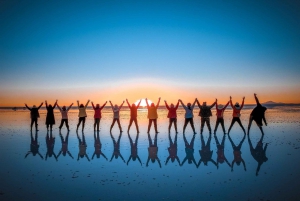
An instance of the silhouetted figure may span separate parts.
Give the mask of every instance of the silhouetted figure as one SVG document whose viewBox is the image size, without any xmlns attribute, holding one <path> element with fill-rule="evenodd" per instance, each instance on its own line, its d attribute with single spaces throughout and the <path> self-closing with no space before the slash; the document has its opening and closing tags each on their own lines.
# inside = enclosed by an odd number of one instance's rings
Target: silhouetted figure
<svg viewBox="0 0 300 201">
<path fill-rule="evenodd" d="M 235 145 L 231 138 L 229 134 L 228 133 L 228 137 L 231 143 L 233 150 L 234 159 L 233 160 L 231 166 L 231 171 L 233 171 L 233 167 L 235 162 L 238 166 L 242 163 L 244 167 L 245 172 L 246 170 L 246 166 L 241 154 L 242 154 L 241 149 L 241 148 L 246 136 L 246 134 L 244 134 L 243 138 L 237 147 L 236 145 Z"/>
<path fill-rule="evenodd" d="M 157 126 L 157 117 L 158 119 L 157 109 L 159 105 L 160 101 L 161 98 L 159 98 L 157 103 L 155 106 L 154 103 L 150 103 L 152 104 L 149 106 L 147 97 L 146 100 L 145 98 L 147 106 L 148 112 L 148 116 L 147 116 L 149 120 L 148 127 L 148 129 L 147 133 L 149 133 L 151 128 L 152 122 L 154 123 L 155 131 L 157 133 L 158 133 Z"/>
<path fill-rule="evenodd" d="M 220 144 L 218 139 L 216 135 L 214 135 L 215 140 L 217 147 L 217 167 L 219 167 L 219 163 L 222 164 L 224 163 L 224 160 L 228 165 L 230 168 L 231 166 L 226 157 L 225 156 L 224 152 L 225 146 L 225 140 L 226 134 L 224 134 L 222 138 L 222 140 L 221 144 Z"/>
<path fill-rule="evenodd" d="M 168 106 L 166 99 L 165 101 L 165 103 L 167 110 L 168 108 L 168 116 L 167 116 L 169 119 L 169 124 L 168 131 L 170 134 L 170 130 L 173 122 L 174 124 L 176 134 L 177 132 L 178 134 L 177 127 L 177 112 L 176 112 L 178 108 L 179 104 L 179 100 L 177 103 L 175 107 L 174 108 L 174 104 L 171 104 L 169 108 L 169 104 Z"/>
<path fill-rule="evenodd" d="M 262 119 L 267 127 L 267 123 L 265 117 L 265 112 L 267 109 L 267 108 L 261 105 L 255 93 L 254 95 L 256 102 L 257 105 L 256 106 L 252 111 L 250 115 L 248 129 L 248 135 L 252 124 L 253 119 L 254 120 L 261 131 L 262 134 L 264 134 L 262 127 L 263 126 Z"/>
<path fill-rule="evenodd" d="M 135 103 L 134 105 L 133 103 L 130 107 L 130 102 L 129 104 L 128 99 L 126 99 L 126 101 L 128 105 L 128 106 L 130 109 L 130 120 L 127 132 L 129 132 L 130 128 L 132 124 L 132 122 L 134 122 L 136 126 L 137 133 L 139 133 L 139 129 L 137 119 L 137 109 L 139 108 L 141 101 L 141 99 L 136 107 Z"/>
<path fill-rule="evenodd" d="M 185 121 L 183 129 L 183 133 L 185 133 L 185 130 L 188 123 L 190 123 L 191 127 L 192 127 L 194 134 L 196 134 L 194 126 L 193 117 L 194 117 L 193 112 L 194 107 L 196 103 L 197 99 L 196 98 L 192 106 L 191 103 L 188 103 L 186 107 L 182 101 L 182 100 L 179 99 L 179 101 L 184 109 L 185 109 Z"/>
<path fill-rule="evenodd" d="M 119 128 L 120 132 L 122 132 L 122 128 L 120 122 L 120 114 L 119 114 L 122 107 L 125 101 L 124 100 L 120 106 L 119 107 L 116 103 L 113 107 L 113 105 L 111 101 L 109 101 L 112 109 L 113 111 L 113 121 L 110 128 L 110 132 L 111 132 L 114 125 L 116 121 L 117 121 Z"/>
<path fill-rule="evenodd" d="M 169 131 L 168 137 L 169 135 L 169 142 L 170 144 L 168 148 L 169 155 L 166 160 L 165 164 L 166 166 L 168 162 L 171 158 L 171 162 L 173 163 L 176 159 L 178 163 L 180 166 L 180 161 L 178 156 L 177 153 L 177 132 L 175 135 L 174 143 L 172 140 L 170 132 Z"/>
<path fill-rule="evenodd" d="M 257 176 L 260 170 L 261 165 L 269 159 L 266 156 L 266 152 L 268 144 L 269 143 L 266 143 L 264 149 L 263 146 L 263 141 L 264 135 L 261 135 L 261 137 L 255 148 L 254 149 L 250 139 L 250 135 L 248 135 L 248 140 L 250 148 L 251 155 L 252 155 L 254 159 L 258 162 L 258 165 L 256 171 L 256 176 Z"/>
<path fill-rule="evenodd" d="M 197 166 L 194 156 L 194 145 L 195 135 L 194 133 L 190 143 L 188 143 L 188 142 L 184 133 L 183 132 L 183 136 L 185 145 L 185 150 L 186 156 L 183 160 L 181 164 L 181 167 L 188 159 L 188 164 L 190 164 L 194 163 L 196 167 L 197 167 Z"/>
<path fill-rule="evenodd" d="M 61 132 L 59 134 L 61 139 L 62 147 L 58 155 L 57 154 L 57 158 L 62 154 L 64 156 L 68 155 L 67 154 L 73 159 L 74 159 L 72 155 L 68 149 L 68 145 L 69 131 L 68 131 L 65 138 L 63 136 Z"/>
<path fill-rule="evenodd" d="M 157 155 L 158 151 L 157 141 L 157 137 L 158 133 L 155 134 L 154 143 L 152 141 L 150 134 L 148 133 L 149 146 L 148 149 L 148 158 L 146 164 L 147 167 L 151 158 L 151 160 L 152 164 L 153 162 L 154 164 L 157 159 L 160 168 L 161 168 L 161 164 L 160 160 Z"/>
<path fill-rule="evenodd" d="M 86 157 L 89 162 L 90 160 L 86 152 L 87 146 L 84 133 L 82 131 L 82 141 L 78 133 L 78 131 L 76 132 L 79 144 L 79 151 L 77 159 L 78 162 L 79 158 L 83 158 Z"/>
<path fill-rule="evenodd" d="M 138 160 L 142 166 L 142 163 L 140 157 L 138 155 L 138 143 L 139 133 L 137 133 L 136 138 L 134 143 L 129 133 L 128 134 L 129 139 L 131 148 L 131 154 L 127 162 L 127 166 L 132 158 L 133 161 L 136 161 L 137 158 Z"/>
<path fill-rule="evenodd" d="M 199 167 L 202 162 L 203 162 L 205 166 L 207 166 L 208 162 L 212 162 L 218 169 L 218 166 L 216 162 L 212 159 L 213 152 L 214 151 L 210 150 L 211 137 L 211 134 L 209 134 L 209 137 L 206 144 L 205 143 L 204 139 L 203 134 L 200 135 L 201 143 L 201 150 L 199 150 L 200 158 L 199 163 L 198 161 L 197 167 Z"/>
<path fill-rule="evenodd" d="M 35 136 L 34 138 L 31 130 L 31 138 L 30 149 L 25 156 L 25 158 L 30 154 L 32 154 L 34 156 L 39 155 L 43 160 L 43 156 L 40 154 L 39 150 L 38 135 L 37 131 L 35 132 Z"/>
<path fill-rule="evenodd" d="M 58 108 L 61 113 L 62 117 L 61 122 L 59 128 L 60 131 L 62 127 L 65 122 L 68 131 L 69 131 L 68 116 L 68 112 L 71 108 L 73 104 L 73 102 L 67 109 L 66 106 L 63 106 L 61 109 L 60 107 L 57 103 L 57 106 Z"/>
<path fill-rule="evenodd" d="M 240 113 L 244 105 L 244 101 L 245 97 L 243 97 L 243 100 L 241 105 L 241 107 L 237 101 L 234 106 L 232 103 L 232 98 L 230 95 L 230 104 L 233 110 L 233 116 L 230 127 L 229 126 L 228 134 L 229 134 L 232 127 L 235 122 L 238 122 L 240 126 L 244 132 L 245 133 L 246 133 L 244 128 L 241 122 L 240 117 L 241 114 Z"/>
<path fill-rule="evenodd" d="M 217 115 L 216 123 L 214 131 L 214 133 L 215 135 L 219 124 L 221 123 L 222 129 L 223 129 L 223 133 L 226 134 L 224 123 L 224 119 L 223 116 L 224 112 L 227 107 L 229 103 L 229 100 L 227 103 L 223 108 L 223 105 L 220 104 L 219 106 L 216 100 L 216 117 Z"/>
<path fill-rule="evenodd" d="M 97 127 L 97 131 L 99 131 L 100 121 L 102 117 L 101 111 L 105 106 L 107 104 L 107 100 L 100 108 L 100 105 L 98 104 L 96 104 L 96 108 L 93 103 L 94 102 L 90 102 L 92 103 L 92 106 L 94 110 L 94 131 L 96 131 L 96 125 Z"/>
<path fill-rule="evenodd" d="M 104 154 L 101 149 L 102 149 L 102 144 L 100 140 L 99 132 L 98 130 L 96 135 L 96 132 L 94 132 L 94 146 L 95 150 L 93 154 L 92 159 L 92 161 L 95 155 L 96 155 L 97 158 L 100 158 L 101 154 L 106 160 L 108 160 L 106 156 Z"/>
<path fill-rule="evenodd" d="M 197 102 L 198 106 L 200 109 L 199 115 L 201 118 L 201 134 L 203 133 L 203 129 L 205 124 L 205 122 L 207 126 L 210 134 L 211 134 L 210 118 L 212 115 L 211 108 L 213 108 L 217 101 L 217 98 L 216 100 L 211 106 L 207 106 L 206 103 L 207 102 L 203 102 L 202 106 L 197 99 Z"/>
<path fill-rule="evenodd" d="M 47 130 L 46 140 L 47 150 L 45 158 L 46 161 L 49 156 L 49 158 L 53 156 L 54 156 L 54 157 L 56 160 L 57 162 L 57 157 L 55 153 L 54 153 L 55 137 L 53 137 L 52 132 L 51 130 L 50 132 L 50 136 L 48 131 Z"/>
<path fill-rule="evenodd" d="M 40 117 L 39 114 L 38 110 L 40 109 L 43 104 L 43 101 L 38 108 L 37 106 L 36 108 L 36 105 L 32 105 L 34 106 L 31 108 L 28 107 L 26 103 L 25 104 L 26 107 L 29 111 L 30 109 L 31 125 L 31 129 L 32 131 L 32 127 L 35 122 L 35 127 L 37 132 L 38 130 L 38 118 Z"/>
<path fill-rule="evenodd" d="M 78 129 L 82 121 L 82 131 L 84 130 L 85 122 L 87 116 L 86 109 L 88 105 L 90 100 L 88 100 L 85 106 L 82 104 L 79 105 L 79 101 L 77 99 L 78 110 L 79 108 L 79 115 L 78 113 L 79 120 L 78 122 L 76 131 L 78 131 Z"/>
<path fill-rule="evenodd" d="M 110 162 L 114 159 L 112 158 L 118 159 L 119 155 L 120 157 L 123 161 L 125 164 L 125 161 L 121 153 L 120 152 L 120 142 L 122 135 L 121 131 L 119 135 L 117 142 L 111 133 L 110 134 L 111 138 L 113 142 L 114 149 L 111 157 Z"/>
<path fill-rule="evenodd" d="M 47 111 L 46 120 L 45 125 L 46 123 L 47 129 L 48 131 L 49 129 L 49 125 L 50 127 L 50 131 L 52 131 L 52 127 L 55 123 L 54 110 L 57 104 L 57 99 L 55 103 L 53 106 L 50 104 L 48 105 L 46 100 L 45 102 Z"/>
</svg>

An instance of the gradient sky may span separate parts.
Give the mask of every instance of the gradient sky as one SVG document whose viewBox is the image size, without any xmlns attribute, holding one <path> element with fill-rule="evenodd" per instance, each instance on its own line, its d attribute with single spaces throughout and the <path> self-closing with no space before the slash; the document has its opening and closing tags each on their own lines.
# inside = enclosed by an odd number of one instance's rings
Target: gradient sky
<svg viewBox="0 0 300 201">
<path fill-rule="evenodd" d="M 29 104 L 36 104 L 46 99 L 50 102 L 59 99 L 62 104 L 68 104 L 79 99 L 83 101 L 90 99 L 99 103 L 109 100 L 120 102 L 126 98 L 133 102 L 140 98 L 147 97 L 156 103 L 158 96 L 171 102 L 180 98 L 186 101 L 192 101 L 196 96 L 201 101 L 213 101 L 215 97 L 224 102 L 232 95 L 234 100 L 240 101 L 244 95 L 247 103 L 254 103 L 253 92 L 258 93 L 261 101 L 268 101 L 300 103 L 300 4 L 296 1 L 229 1 L 217 1 L 206 3 L 199 1 L 153 1 L 144 1 L 72 1 L 0 1 L 0 106 L 22 105 L 25 101 Z"/>
</svg>

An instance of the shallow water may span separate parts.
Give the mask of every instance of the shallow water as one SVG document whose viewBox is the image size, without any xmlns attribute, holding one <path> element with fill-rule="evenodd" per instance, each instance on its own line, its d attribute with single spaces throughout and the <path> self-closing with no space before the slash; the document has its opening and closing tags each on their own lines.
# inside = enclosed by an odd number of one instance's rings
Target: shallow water
<svg viewBox="0 0 300 201">
<path fill-rule="evenodd" d="M 46 113 L 44 109 L 40 109 L 39 130 L 37 134 L 39 146 L 38 152 L 42 155 L 30 153 L 25 157 L 30 149 L 31 139 L 29 111 L 25 110 L 0 110 L 0 156 L 1 160 L 0 177 L 0 200 L 52 200 L 56 199 L 81 200 L 88 198 L 90 200 L 225 200 L 299 200 L 300 193 L 298 189 L 300 174 L 300 162 L 299 158 L 300 150 L 300 106 L 269 108 L 266 113 L 268 125 L 263 127 L 265 134 L 263 140 L 263 146 L 268 143 L 266 153 L 267 161 L 263 163 L 257 175 L 256 172 L 258 164 L 251 154 L 247 135 L 241 147 L 241 155 L 245 163 L 246 171 L 241 163 L 240 165 L 234 164 L 232 172 L 229 165 L 225 162 L 217 166 L 212 162 L 208 162 L 206 167 L 202 162 L 198 168 L 193 162 L 189 164 L 187 160 L 181 167 L 177 161 L 165 163 L 168 156 L 169 139 L 167 131 L 168 121 L 166 117 L 167 110 L 159 109 L 158 128 L 160 132 L 157 139 L 158 157 L 161 163 L 161 169 L 157 160 L 146 165 L 148 157 L 147 112 L 146 110 L 139 110 L 138 119 L 140 130 L 138 141 L 138 155 L 142 163 L 141 165 L 138 159 L 127 162 L 131 154 L 130 140 L 127 133 L 123 131 L 120 141 L 120 152 L 124 160 L 120 157 L 116 158 L 112 156 L 114 150 L 113 141 L 109 133 L 109 128 L 112 121 L 112 113 L 110 108 L 104 108 L 99 134 L 102 146 L 102 151 L 108 160 L 104 156 L 92 158 L 94 151 L 93 111 L 89 109 L 84 134 L 87 146 L 86 152 L 88 157 L 78 158 L 79 144 L 75 129 L 77 122 L 77 109 L 70 110 L 69 115 L 70 129 L 68 147 L 70 154 L 60 155 L 56 160 L 54 155 L 46 157 L 47 150 L 46 141 L 47 131 L 44 124 Z M 182 131 L 184 119 L 184 112 L 181 108 L 178 112 L 178 126 L 179 130 L 177 142 L 178 149 L 177 153 L 181 164 L 186 156 L 184 138 Z M 197 132 L 194 143 L 194 156 L 196 164 L 200 161 L 201 140 L 199 132 L 200 128 L 200 119 L 197 114 L 196 108 L 194 121 Z M 55 139 L 53 153 L 58 155 L 62 147 L 58 126 L 60 122 L 60 114 L 57 110 L 55 114 L 56 122 L 52 134 Z M 234 144 L 238 145 L 245 136 L 237 123 L 233 127 L 230 135 Z M 231 166 L 234 157 L 233 148 L 227 135 L 225 141 L 225 156 Z M 253 123 L 250 133 L 250 139 L 254 147 L 262 136 L 257 126 Z M 121 112 L 121 123 L 123 130 L 127 130 L 129 119 L 129 112 L 125 107 Z M 217 148 L 214 135 L 211 135 L 210 149 L 213 153 L 211 159 L 217 162 Z M 242 111 L 241 121 L 246 129 L 251 107 Z M 225 110 L 225 128 L 228 129 L 231 119 L 231 110 Z M 192 140 L 193 134 L 189 125 L 185 135 L 188 142 Z M 116 124 L 111 135 L 117 140 L 120 134 Z M 130 133 L 132 140 L 136 140 L 136 132 L 133 124 Z M 217 139 L 221 142 L 223 136 L 220 125 L 217 132 Z M 209 138 L 209 133 L 205 126 L 203 137 L 206 143 Z M 64 126 L 61 133 L 64 138 L 68 132 Z M 212 129 L 215 125 L 215 115 L 211 119 Z M 152 141 L 155 136 L 153 127 L 150 133 Z M 172 127 L 171 140 L 175 139 L 175 133 Z M 78 134 L 81 140 L 83 136 L 81 130 Z M 33 138 L 36 132 L 32 132 Z"/>
</svg>

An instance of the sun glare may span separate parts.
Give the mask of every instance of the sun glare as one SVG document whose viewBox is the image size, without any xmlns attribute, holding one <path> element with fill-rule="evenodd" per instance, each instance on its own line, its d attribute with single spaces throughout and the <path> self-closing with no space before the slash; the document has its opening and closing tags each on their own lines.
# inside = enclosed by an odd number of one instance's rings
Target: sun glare
<svg viewBox="0 0 300 201">
<path fill-rule="evenodd" d="M 142 107 L 146 107 L 147 106 L 146 101 L 145 99 L 141 99 L 140 107 L 141 106 Z M 152 101 L 148 99 L 148 103 L 149 105 L 153 102 Z M 138 104 L 140 100 L 137 100 L 135 103 L 136 106 Z"/>
</svg>

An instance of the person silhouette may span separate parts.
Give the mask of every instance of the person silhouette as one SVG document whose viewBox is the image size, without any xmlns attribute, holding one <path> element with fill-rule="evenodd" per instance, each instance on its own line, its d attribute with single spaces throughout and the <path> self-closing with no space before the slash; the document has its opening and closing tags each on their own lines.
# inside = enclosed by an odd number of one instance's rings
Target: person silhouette
<svg viewBox="0 0 300 201">
<path fill-rule="evenodd" d="M 34 106 L 31 108 L 29 108 L 27 104 L 25 103 L 26 108 L 29 110 L 30 110 L 31 124 L 31 130 L 32 132 L 32 127 L 34 123 L 35 125 L 36 131 L 38 131 L 38 119 L 40 116 L 38 111 L 41 107 L 43 105 L 43 101 L 37 108 L 36 105 L 32 105 Z"/>
<path fill-rule="evenodd" d="M 83 158 L 86 157 L 89 162 L 90 160 L 86 152 L 87 146 L 84 133 L 82 131 L 82 141 L 78 133 L 78 131 L 76 131 L 77 136 L 79 145 L 79 150 L 78 154 L 77 161 L 79 161 L 79 158 Z"/>
<path fill-rule="evenodd" d="M 219 167 L 219 163 L 222 164 L 224 163 L 224 160 L 228 165 L 230 168 L 231 166 L 226 157 L 225 156 L 224 152 L 225 146 L 225 140 L 226 134 L 224 134 L 222 138 L 221 144 L 220 144 L 218 139 L 216 135 L 214 135 L 215 140 L 217 147 L 217 167 Z"/>
<path fill-rule="evenodd" d="M 256 106 L 252 111 L 250 115 L 248 127 L 248 135 L 250 130 L 253 119 L 254 120 L 261 131 L 261 132 L 264 136 L 264 133 L 262 127 L 263 126 L 262 119 L 267 127 L 267 123 L 265 117 L 265 112 L 267 109 L 267 108 L 261 105 L 258 99 L 256 94 L 254 94 L 254 97 L 256 101 Z"/>
<path fill-rule="evenodd" d="M 93 103 L 94 102 L 90 102 L 92 103 L 92 106 L 94 110 L 94 131 L 96 131 L 96 125 L 97 127 L 97 131 L 99 131 L 100 121 L 102 117 L 101 111 L 105 106 L 107 104 L 107 100 L 100 108 L 100 105 L 98 104 L 96 104 L 96 108 Z"/>
<path fill-rule="evenodd" d="M 219 124 L 221 124 L 223 131 L 224 134 L 226 134 L 224 123 L 224 120 L 223 115 L 225 110 L 229 104 L 229 100 L 227 103 L 223 108 L 223 105 L 220 104 L 219 106 L 216 99 L 216 114 L 217 118 L 215 127 L 214 132 L 215 135 Z"/>
<path fill-rule="evenodd" d="M 131 148 L 131 154 L 127 161 L 127 166 L 132 158 L 133 161 L 136 161 L 137 158 L 140 163 L 142 167 L 142 163 L 140 157 L 138 155 L 138 147 L 137 149 L 138 143 L 139 133 L 137 133 L 136 138 L 134 143 L 133 141 L 129 133 L 128 132 L 128 137 L 130 142 Z"/>
<path fill-rule="evenodd" d="M 121 131 L 119 135 L 117 142 L 115 139 L 112 134 L 111 132 L 110 135 L 113 142 L 114 149 L 111 157 L 110 162 L 114 159 L 112 158 L 118 159 L 119 155 L 120 157 L 125 164 L 125 161 L 120 151 L 120 142 L 122 135 Z"/>
<path fill-rule="evenodd" d="M 189 165 L 190 164 L 194 163 L 196 167 L 197 167 L 197 166 L 194 156 L 194 144 L 195 136 L 196 134 L 194 133 L 190 143 L 189 144 L 186 138 L 185 133 L 183 133 L 183 136 L 185 145 L 185 149 L 186 157 L 185 157 L 180 165 L 180 166 L 184 166 L 183 165 L 187 160 Z"/>
<path fill-rule="evenodd" d="M 139 133 L 139 129 L 137 119 L 137 109 L 139 108 L 141 101 L 141 99 L 139 102 L 137 106 L 134 104 L 130 105 L 130 102 L 129 104 L 128 99 L 126 99 L 126 101 L 130 110 L 130 120 L 127 132 L 129 132 L 131 126 L 134 121 L 136 127 L 137 133 Z"/>
<path fill-rule="evenodd" d="M 151 128 L 152 122 L 154 123 L 155 131 L 157 133 L 158 133 L 157 126 L 157 120 L 158 116 L 157 111 L 160 101 L 161 98 L 159 97 L 158 101 L 156 105 L 153 104 L 155 103 L 151 103 L 150 107 L 148 101 L 147 97 L 146 100 L 145 98 L 146 102 L 148 111 L 148 115 L 147 116 L 149 120 L 148 126 L 148 130 L 147 133 L 149 133 Z"/>
<path fill-rule="evenodd" d="M 185 130 L 188 123 L 190 123 L 191 126 L 193 130 L 194 134 L 196 134 L 194 126 L 193 117 L 194 117 L 193 112 L 193 110 L 197 100 L 197 97 L 192 105 L 190 104 L 192 103 L 188 103 L 187 106 L 183 103 L 181 99 L 179 99 L 179 101 L 184 109 L 185 109 L 185 121 L 183 129 L 183 135 L 185 132 Z"/>
<path fill-rule="evenodd" d="M 204 139 L 203 134 L 200 135 L 201 143 L 201 150 L 199 150 L 200 158 L 199 163 L 198 161 L 197 168 L 198 168 L 202 162 L 203 162 L 205 166 L 207 166 L 208 162 L 212 162 L 218 169 L 218 166 L 216 162 L 212 159 L 213 152 L 214 151 L 210 150 L 211 137 L 211 134 L 209 134 L 209 137 L 206 144 L 205 143 Z"/>
<path fill-rule="evenodd" d="M 240 117 L 241 114 L 240 113 L 244 105 L 244 101 L 245 97 L 243 97 L 243 100 L 241 105 L 241 107 L 237 101 L 234 106 L 232 103 L 232 98 L 230 95 L 230 104 L 233 110 L 233 115 L 231 116 L 233 116 L 230 127 L 229 126 L 228 134 L 229 134 L 232 127 L 235 122 L 238 122 L 240 126 L 244 132 L 245 133 L 246 133 L 244 128 L 241 122 Z"/>
<path fill-rule="evenodd" d="M 119 119 L 120 115 L 119 114 L 122 107 L 125 101 L 124 100 L 120 106 L 119 107 L 116 103 L 113 107 L 113 105 L 111 101 L 109 101 L 112 109 L 113 111 L 113 121 L 110 128 L 110 132 L 111 132 L 114 125 L 116 121 L 117 121 L 119 128 L 120 132 L 123 132 L 121 126 L 120 121 L 120 117 Z"/>
<path fill-rule="evenodd" d="M 178 156 L 177 153 L 177 132 L 175 135 L 174 143 L 172 140 L 170 132 L 169 131 L 168 137 L 169 135 L 169 144 L 170 144 L 168 148 L 169 155 L 166 160 L 165 164 L 166 166 L 168 162 L 171 158 L 171 162 L 173 163 L 176 159 L 178 163 L 180 166 L 180 161 Z"/>
<path fill-rule="evenodd" d="M 69 131 L 67 133 L 65 139 L 63 136 L 60 130 L 59 134 L 61 139 L 62 147 L 58 155 L 57 154 L 57 158 L 62 154 L 64 156 L 68 155 L 67 154 L 73 159 L 74 159 L 72 155 L 68 149 L 68 145 Z"/>
<path fill-rule="evenodd" d="M 66 106 L 64 106 L 61 108 L 58 104 L 57 102 L 57 106 L 59 110 L 61 113 L 62 117 L 61 122 L 59 128 L 60 131 L 62 127 L 65 122 L 68 131 L 71 131 L 69 130 L 68 117 L 68 112 L 71 108 L 73 104 L 73 102 L 67 109 Z"/>
<path fill-rule="evenodd" d="M 148 158 L 146 164 L 147 168 L 150 160 L 151 159 L 152 164 L 153 162 L 154 164 L 157 159 L 160 168 L 162 167 L 161 164 L 160 160 L 157 155 L 158 151 L 157 141 L 157 137 L 158 133 L 156 132 L 154 140 L 154 144 L 152 141 L 150 134 L 148 132 L 148 139 L 149 143 L 148 152 Z"/>
<path fill-rule="evenodd" d="M 77 100 L 77 104 L 79 112 L 79 115 L 78 113 L 79 120 L 77 126 L 76 131 L 78 131 L 78 129 L 82 121 L 82 131 L 84 130 L 85 122 L 87 116 L 86 109 L 90 101 L 91 100 L 88 100 L 85 106 L 82 104 L 79 105 L 79 100 Z"/>
<path fill-rule="evenodd" d="M 242 155 L 241 148 L 246 136 L 245 132 L 244 135 L 241 141 L 238 146 L 235 145 L 231 138 L 229 134 L 228 135 L 229 140 L 231 144 L 232 145 L 234 158 L 231 165 L 231 171 L 233 171 L 234 164 L 235 162 L 238 166 L 242 163 L 244 167 L 245 172 L 246 170 L 246 165 L 244 159 L 243 160 L 241 153 Z"/>
<path fill-rule="evenodd" d="M 45 158 L 46 161 L 49 156 L 49 158 L 53 156 L 54 156 L 54 157 L 56 160 L 56 162 L 58 158 L 57 157 L 55 153 L 54 153 L 55 137 L 53 137 L 52 132 L 53 131 L 50 131 L 50 135 L 49 136 L 49 131 L 47 131 L 46 140 L 47 150 Z"/>
<path fill-rule="evenodd" d="M 201 118 L 201 134 L 203 133 L 203 129 L 205 124 L 205 122 L 207 126 L 210 134 L 211 134 L 210 117 L 211 116 L 212 116 L 211 108 L 213 108 L 217 101 L 217 98 L 216 100 L 212 105 L 208 106 L 207 106 L 206 102 L 203 102 L 202 106 L 197 99 L 197 104 L 200 109 L 199 115 Z"/>
<path fill-rule="evenodd" d="M 98 130 L 96 135 L 96 131 L 94 131 L 94 146 L 95 150 L 93 154 L 92 159 L 92 161 L 96 154 L 97 159 L 98 157 L 99 159 L 101 155 L 107 160 L 108 160 L 106 156 L 104 154 L 101 149 L 102 149 L 102 144 L 100 140 L 99 132 Z"/>
<path fill-rule="evenodd" d="M 258 165 L 256 171 L 256 175 L 257 177 L 260 170 L 261 166 L 263 163 L 268 161 L 268 158 L 266 156 L 266 152 L 268 145 L 268 143 L 267 142 L 263 148 L 263 141 L 264 135 L 262 134 L 260 139 L 257 144 L 255 148 L 254 148 L 250 139 L 250 135 L 248 135 L 248 141 L 250 149 L 251 154 L 254 159 L 258 162 Z"/>
<path fill-rule="evenodd" d="M 30 150 L 26 153 L 25 157 L 26 159 L 28 155 L 31 154 L 34 156 L 38 155 L 42 158 L 40 159 L 43 159 L 43 156 L 40 154 L 39 149 L 40 146 L 38 142 L 38 134 L 36 130 L 35 135 L 35 136 L 34 138 L 31 130 L 31 137 Z"/>
<path fill-rule="evenodd" d="M 55 103 L 53 106 L 50 104 L 48 105 L 46 100 L 45 102 L 46 108 L 47 110 L 46 121 L 45 123 L 47 127 L 47 130 L 49 130 L 49 125 L 50 127 L 50 131 L 52 131 L 52 127 L 55 123 L 54 110 L 57 104 L 57 99 Z"/>
<path fill-rule="evenodd" d="M 169 124 L 168 131 L 170 134 L 171 127 L 174 122 L 175 132 L 178 133 L 177 130 L 177 112 L 176 112 L 178 108 L 179 104 L 179 101 L 177 101 L 177 103 L 175 107 L 174 108 L 174 104 L 171 104 L 169 108 L 169 105 L 167 103 L 166 99 L 164 102 L 165 102 L 165 105 L 168 110 L 168 114 L 167 116 L 169 119 Z"/>
</svg>

